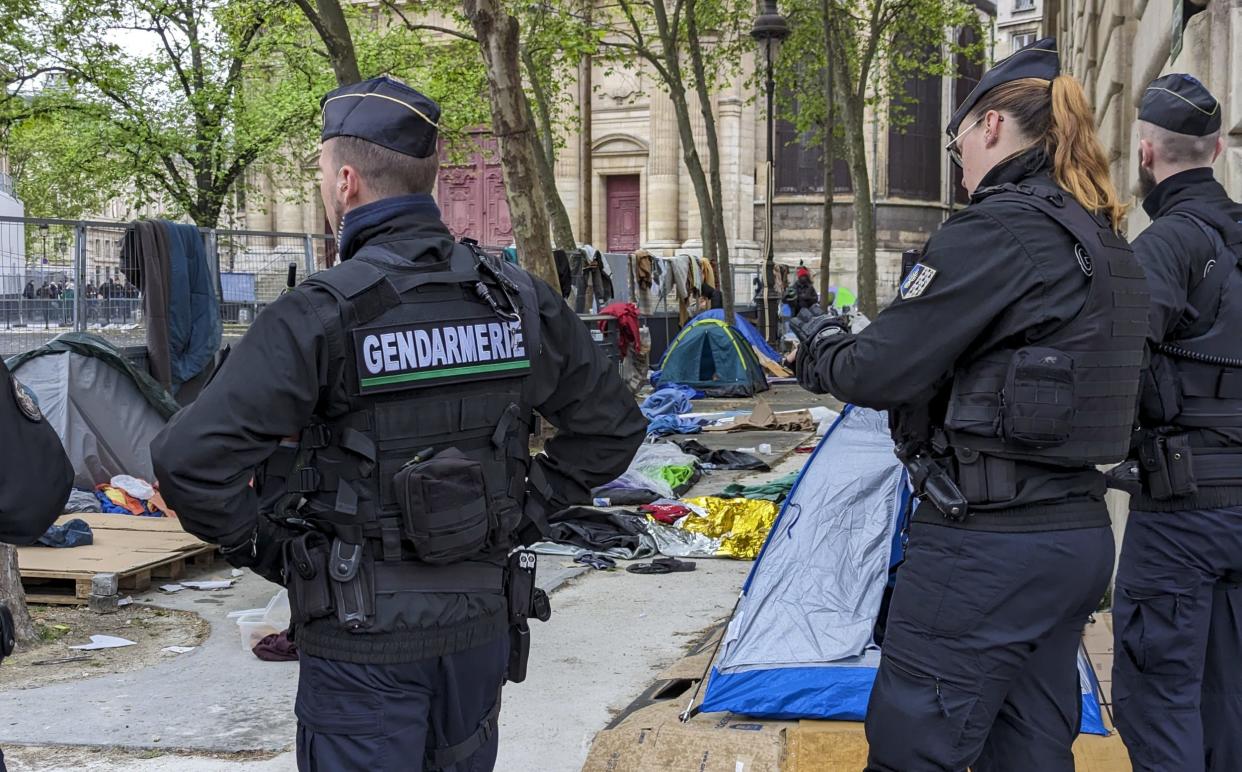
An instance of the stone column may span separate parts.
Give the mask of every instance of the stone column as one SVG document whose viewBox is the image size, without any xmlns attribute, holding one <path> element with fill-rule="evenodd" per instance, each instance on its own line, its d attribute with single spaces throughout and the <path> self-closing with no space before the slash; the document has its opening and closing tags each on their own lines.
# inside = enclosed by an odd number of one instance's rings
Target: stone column
<svg viewBox="0 0 1242 772">
<path fill-rule="evenodd" d="M 682 244 L 679 235 L 679 193 L 681 148 L 672 101 L 666 93 L 653 83 L 651 87 L 649 106 L 649 152 L 647 182 L 647 241 L 644 247 L 659 255 L 671 254 Z"/>
</svg>

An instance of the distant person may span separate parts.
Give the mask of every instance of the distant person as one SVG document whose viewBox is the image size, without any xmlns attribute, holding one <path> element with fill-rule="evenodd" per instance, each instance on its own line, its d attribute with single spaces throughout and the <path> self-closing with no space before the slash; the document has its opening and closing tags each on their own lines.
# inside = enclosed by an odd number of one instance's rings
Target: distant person
<svg viewBox="0 0 1242 772">
<path fill-rule="evenodd" d="M 803 309 L 811 309 L 819 303 L 819 296 L 812 282 L 810 271 L 801 265 L 797 270 L 796 280 L 786 293 L 785 301 L 790 305 L 792 316 L 796 316 Z"/>
<path fill-rule="evenodd" d="M 93 283 L 89 283 L 86 287 L 85 293 L 85 297 L 93 299 L 97 297 L 97 289 Z"/>
<path fill-rule="evenodd" d="M 50 297 L 50 291 L 51 293 L 49 282 L 45 280 L 35 294 L 38 299 L 45 299 Z"/>
<path fill-rule="evenodd" d="M 36 297 L 36 293 L 33 281 L 28 281 L 23 291 L 23 297 L 26 299 L 33 299 Z"/>
<path fill-rule="evenodd" d="M 723 309 L 723 295 L 720 290 L 704 282 L 700 287 L 699 308 L 700 312 L 712 309 Z"/>
</svg>

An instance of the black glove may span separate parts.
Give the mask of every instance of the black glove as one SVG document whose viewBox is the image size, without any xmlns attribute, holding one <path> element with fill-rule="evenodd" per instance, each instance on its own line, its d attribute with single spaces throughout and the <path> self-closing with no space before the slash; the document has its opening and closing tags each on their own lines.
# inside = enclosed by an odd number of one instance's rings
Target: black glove
<svg viewBox="0 0 1242 772">
<path fill-rule="evenodd" d="M 812 309 L 803 309 L 790 323 L 791 329 L 800 340 L 795 365 L 795 371 L 799 384 L 805 389 L 814 393 L 827 393 L 827 385 L 821 382 L 817 367 L 821 353 L 826 344 L 838 336 L 849 332 L 849 319 L 843 316 L 815 315 Z"/>
<path fill-rule="evenodd" d="M 230 545 L 221 545 L 221 552 L 227 563 L 237 568 L 249 568 L 257 574 L 272 582 L 283 586 L 286 582 L 284 574 L 284 545 L 297 536 L 299 532 L 273 521 L 265 515 L 260 515 L 255 528 L 244 541 Z"/>
</svg>

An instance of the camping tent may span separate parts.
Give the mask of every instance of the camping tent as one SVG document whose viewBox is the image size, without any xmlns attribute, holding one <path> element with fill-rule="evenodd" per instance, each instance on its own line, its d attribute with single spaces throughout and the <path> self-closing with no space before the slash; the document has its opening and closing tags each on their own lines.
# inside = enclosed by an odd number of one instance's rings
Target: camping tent
<svg viewBox="0 0 1242 772">
<path fill-rule="evenodd" d="M 148 445 L 178 407 L 176 401 L 148 375 L 131 364 L 108 342 L 90 334 L 67 333 L 40 347 L 12 358 L 7 363 L 13 374 L 35 393 L 43 412 L 60 437 L 75 470 L 74 487 L 90 489 L 118 474 L 127 474 L 147 480 L 155 480 Z"/>
<path fill-rule="evenodd" d="M 673 384 L 680 384 L 692 387 L 714 397 L 737 397 L 750 396 L 768 389 L 766 377 L 749 343 L 733 328 L 719 320 L 707 318 L 692 321 L 686 325 L 671 343 L 664 357 L 659 378 L 656 384 L 657 388 Z"/>
<path fill-rule="evenodd" d="M 734 326 L 737 332 L 751 344 L 757 352 L 777 362 L 781 361 L 781 355 L 773 349 L 763 337 L 761 333 L 744 317 L 739 314 L 735 314 Z M 699 313 L 690 323 L 705 319 L 724 320 L 724 313 L 722 309 L 711 309 Z"/>
<path fill-rule="evenodd" d="M 848 405 L 809 459 L 789 495 L 743 587 L 743 595 L 728 626 L 700 708 L 704 712 L 730 711 L 742 715 L 771 718 L 860 720 L 864 717 L 880 656 L 872 635 L 891 567 L 901 556 L 900 531 L 910 497 L 905 471 L 894 456 L 885 413 Z M 1083 690 L 1082 731 L 1104 735 L 1094 675 L 1080 653 L 1079 672 Z"/>
</svg>

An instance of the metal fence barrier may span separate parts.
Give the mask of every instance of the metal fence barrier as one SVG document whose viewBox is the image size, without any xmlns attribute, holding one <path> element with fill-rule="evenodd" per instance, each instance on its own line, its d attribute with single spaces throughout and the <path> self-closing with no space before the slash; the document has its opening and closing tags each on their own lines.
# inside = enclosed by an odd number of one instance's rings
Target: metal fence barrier
<svg viewBox="0 0 1242 772">
<path fill-rule="evenodd" d="M 128 223 L 57 220 L 0 216 L 0 358 L 34 348 L 67 331 L 90 331 L 121 347 L 144 345 L 146 336 L 142 294 L 122 269 L 121 250 Z M 324 268 L 335 259 L 335 241 L 330 235 L 213 229 L 199 229 L 217 290 L 226 339 L 237 338 L 266 304 L 272 302 L 284 288 L 289 264 L 296 263 L 299 279 Z"/>
<path fill-rule="evenodd" d="M 147 332 L 141 292 L 122 268 L 122 245 L 128 224 L 0 216 L 0 357 L 8 357 L 39 346 L 67 331 L 90 331 L 121 347 L 144 346 Z M 240 337 L 262 309 L 284 290 L 290 263 L 296 265 L 299 280 L 336 262 L 336 242 L 331 235 L 199 228 L 209 264 L 214 275 L 226 341 Z M 670 281 L 657 297 L 640 293 L 628 285 L 628 255 L 610 253 L 617 299 L 638 303 L 644 315 L 663 316 L 677 314 L 678 302 Z M 740 309 L 753 305 L 753 284 L 761 266 L 741 265 L 733 267 L 736 306 Z M 490 253 L 499 254 L 501 247 L 483 247 Z"/>
</svg>

